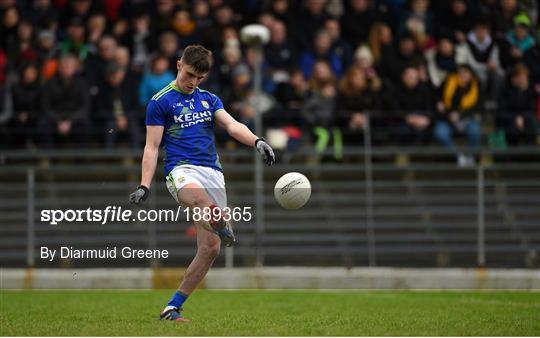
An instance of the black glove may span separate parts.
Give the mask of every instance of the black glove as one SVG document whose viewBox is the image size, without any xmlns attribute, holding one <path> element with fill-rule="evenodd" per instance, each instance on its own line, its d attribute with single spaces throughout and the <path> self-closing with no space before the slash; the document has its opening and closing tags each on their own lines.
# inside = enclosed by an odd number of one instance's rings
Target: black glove
<svg viewBox="0 0 540 338">
<path fill-rule="evenodd" d="M 149 189 L 145 186 L 141 185 L 137 187 L 137 189 L 129 196 L 129 200 L 131 203 L 138 204 L 142 202 L 147 198 L 149 194 Z"/>
<path fill-rule="evenodd" d="M 265 142 L 264 138 L 258 138 L 255 142 L 255 146 L 257 150 L 263 157 L 263 159 L 266 165 L 270 166 L 274 164 L 275 162 L 275 156 L 272 148 Z"/>
</svg>

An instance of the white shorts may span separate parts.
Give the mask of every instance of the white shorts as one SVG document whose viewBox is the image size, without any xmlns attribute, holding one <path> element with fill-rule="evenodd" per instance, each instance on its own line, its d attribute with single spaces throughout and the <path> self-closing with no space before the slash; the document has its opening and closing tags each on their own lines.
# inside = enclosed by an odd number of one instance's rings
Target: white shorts
<svg viewBox="0 0 540 338">
<path fill-rule="evenodd" d="M 227 207 L 227 198 L 223 173 L 216 169 L 208 167 L 192 165 L 181 165 L 176 167 L 170 172 L 166 178 L 166 182 L 167 188 L 175 200 L 179 203 L 178 196 L 178 191 L 188 184 L 195 183 L 206 190 L 206 191 L 215 204 L 222 208 Z"/>
</svg>

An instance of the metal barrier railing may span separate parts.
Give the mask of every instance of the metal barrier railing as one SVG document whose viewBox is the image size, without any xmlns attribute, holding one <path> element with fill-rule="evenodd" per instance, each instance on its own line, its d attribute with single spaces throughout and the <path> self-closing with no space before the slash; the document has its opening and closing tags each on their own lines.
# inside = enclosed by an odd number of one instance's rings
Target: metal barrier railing
<svg viewBox="0 0 540 338">
<path fill-rule="evenodd" d="M 366 265 L 395 264 L 395 259 L 379 259 L 383 255 L 432 252 L 440 256 L 438 264 L 444 265 L 444 251 L 467 253 L 468 257 L 457 265 L 490 265 L 487 250 L 515 252 L 525 251 L 532 259 L 525 266 L 538 264 L 534 257 L 540 249 L 540 212 L 526 203 L 540 196 L 540 149 L 533 146 L 507 149 L 477 148 L 467 150 L 480 159 L 474 167 L 458 168 L 449 160 L 457 151 L 436 147 L 373 147 L 369 118 L 363 134 L 363 147 L 345 147 L 342 152 L 346 159 L 341 162 L 325 162 L 324 157 L 331 154 L 331 150 L 317 151 L 312 148 L 302 148 L 285 162 L 271 168 L 253 167 L 251 150 L 221 151 L 232 192 L 232 200 L 242 204 L 253 204 L 252 196 L 259 196 L 253 207 L 260 207 L 256 231 L 248 225 L 238 225 L 248 245 L 227 252 L 226 266 L 231 266 L 237 256 L 260 265 L 270 256 L 280 263 L 283 256 L 294 262 L 295 253 L 313 257 L 320 253 L 320 261 L 325 262 L 324 256 L 342 256 L 334 264 L 353 265 L 356 260 Z M 16 193 L 24 187 L 27 194 L 14 202 L 1 197 L 4 207 L 16 209 L 24 205 L 26 216 L 9 218 L 11 210 L 4 210 L 8 216 L 0 218 L 6 232 L 26 219 L 26 237 L 7 237 L 2 243 L 7 244 L 25 241 L 27 266 L 35 266 L 35 247 L 41 233 L 55 233 L 67 236 L 60 230 L 36 230 L 36 212 L 40 206 L 51 204 L 65 206 L 78 200 L 76 187 L 96 196 L 96 204 L 102 204 L 114 195 L 124 198 L 137 181 L 142 150 L 118 150 L 79 149 L 54 151 L 32 150 L 0 150 L 0 161 L 5 164 L 0 169 L 1 189 Z M 269 201 L 274 180 L 286 171 L 304 171 L 313 181 L 314 192 L 310 204 L 303 209 L 287 215 L 301 226 L 297 226 L 282 218 L 283 212 Z M 113 229 L 131 235 L 132 240 L 146 243 L 147 248 L 157 248 L 160 242 L 170 240 L 160 235 L 160 231 L 171 231 L 170 227 L 150 221 L 144 231 L 140 228 L 131 231 L 119 225 Z M 503 237 L 486 234 L 492 224 L 500 225 L 518 239 L 519 244 L 505 245 Z M 162 192 L 153 195 L 148 203 L 152 209 L 160 205 L 173 206 L 172 199 L 168 199 Z M 1 248 L 0 257 L 20 258 L 22 252 Z M 525 156 L 529 162 L 506 163 L 509 156 Z M 445 232 L 453 223 L 464 226 L 457 233 Z M 175 249 L 177 254 L 188 260 L 192 252 Z M 36 195 L 39 189 L 49 192 L 50 200 Z M 407 241 L 401 242 L 401 236 L 417 243 L 408 249 Z M 507 211 L 499 213 L 490 209 L 495 204 Z M 474 245 L 453 242 L 453 237 L 460 237 L 463 243 L 474 241 Z M 258 176 L 265 184 L 252 184 Z M 92 185 L 101 180 L 106 183 L 97 188 Z M 501 224 L 493 220 L 498 216 L 505 218 Z M 82 160 L 85 164 L 72 164 L 71 160 Z M 492 245 L 488 242 L 492 239 L 503 244 Z M 522 189 L 518 194 L 510 191 L 516 187 Z M 99 195 L 99 189 L 106 189 L 106 195 Z M 99 231 L 89 231 L 91 239 Z M 466 199 L 472 206 L 460 205 Z M 409 265 L 405 259 L 397 265 Z M 314 233 L 307 232 L 302 227 L 310 228 Z M 152 259 L 151 265 L 160 264 Z"/>
<path fill-rule="evenodd" d="M 348 154 L 372 158 L 376 162 L 327 163 L 307 165 L 288 163 L 265 169 L 265 233 L 257 237 L 251 223 L 237 224 L 241 243 L 234 253 L 234 265 L 252 265 L 259 253 L 267 264 L 298 264 L 297 257 L 311 258 L 305 264 L 357 265 L 524 266 L 538 266 L 537 254 L 540 249 L 540 210 L 535 206 L 540 205 L 540 162 L 479 164 L 472 168 L 460 169 L 452 162 L 441 162 L 437 159 L 451 154 L 444 150 L 428 149 L 432 160 L 396 165 L 395 159 L 380 160 L 392 155 L 425 156 L 423 152 L 412 149 L 373 149 L 371 154 L 361 148 L 346 150 Z M 37 265 L 35 248 L 42 243 L 58 243 L 63 239 L 87 245 L 108 243 L 106 239 L 120 243 L 134 243 L 148 248 L 169 247 L 175 263 L 190 260 L 194 243 L 190 239 L 172 237 L 179 232 L 178 224 L 114 225 L 99 228 L 95 226 L 45 227 L 36 222 L 40 208 L 93 204 L 97 206 L 125 199 L 131 188 L 136 184 L 139 162 L 122 163 L 126 153 L 93 152 L 89 164 L 42 164 L 38 159 L 45 158 L 61 161 L 87 155 L 81 151 L 69 154 L 60 152 L 28 154 L 30 153 L 1 152 L 6 163 L 0 169 L 1 213 L 0 220 L 2 235 L 0 254 L 2 265 L 19 264 Z M 303 210 L 285 213 L 272 202 L 272 184 L 282 173 L 293 170 L 302 171 L 312 180 L 314 189 L 311 201 Z M 231 201 L 239 205 L 250 205 L 253 196 L 251 151 L 229 153 L 238 163 L 226 163 L 225 168 Z M 174 203 L 157 183 L 148 207 L 173 207 Z M 494 155 L 521 154 L 537 155 L 537 149 L 520 149 L 505 152 L 480 149 L 479 153 Z M 101 157 L 107 159 L 108 164 L 98 164 Z M 165 264 L 156 261 L 136 264 Z"/>
</svg>

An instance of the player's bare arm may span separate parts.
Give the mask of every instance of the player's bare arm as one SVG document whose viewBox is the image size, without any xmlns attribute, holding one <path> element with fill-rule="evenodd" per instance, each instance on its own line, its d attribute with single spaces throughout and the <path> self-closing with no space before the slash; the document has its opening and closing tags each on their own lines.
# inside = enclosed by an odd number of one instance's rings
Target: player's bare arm
<svg viewBox="0 0 540 338">
<path fill-rule="evenodd" d="M 164 130 L 164 126 L 147 126 L 146 141 L 142 160 L 142 164 L 141 185 L 145 186 L 149 188 L 151 184 L 156 167 L 159 153 L 159 146 L 161 142 Z"/>
<path fill-rule="evenodd" d="M 152 126 L 147 126 L 146 143 L 143 154 L 142 163 L 142 168 L 141 181 L 140 185 L 135 192 L 130 195 L 130 201 L 133 203 L 139 203 L 143 201 L 147 198 L 155 170 L 156 169 L 159 152 L 159 148 L 164 130 L 164 126 Z"/>
<path fill-rule="evenodd" d="M 226 130 L 231 137 L 246 145 L 255 147 L 261 155 L 268 166 L 272 165 L 275 161 L 275 156 L 272 149 L 263 138 L 259 138 L 249 130 L 247 126 L 239 122 L 222 108 L 215 113 L 215 120 L 218 125 Z"/>
</svg>

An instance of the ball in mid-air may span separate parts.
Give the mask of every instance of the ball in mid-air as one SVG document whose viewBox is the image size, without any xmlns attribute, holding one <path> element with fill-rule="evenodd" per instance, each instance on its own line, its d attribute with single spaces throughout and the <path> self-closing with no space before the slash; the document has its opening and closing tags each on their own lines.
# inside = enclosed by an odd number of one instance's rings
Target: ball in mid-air
<svg viewBox="0 0 540 338">
<path fill-rule="evenodd" d="M 309 180 L 303 174 L 296 172 L 291 172 L 282 176 L 276 183 L 274 190 L 274 195 L 276 200 L 283 208 L 291 210 L 300 208 L 306 204 L 310 197 L 311 193 L 311 185 Z"/>
</svg>

